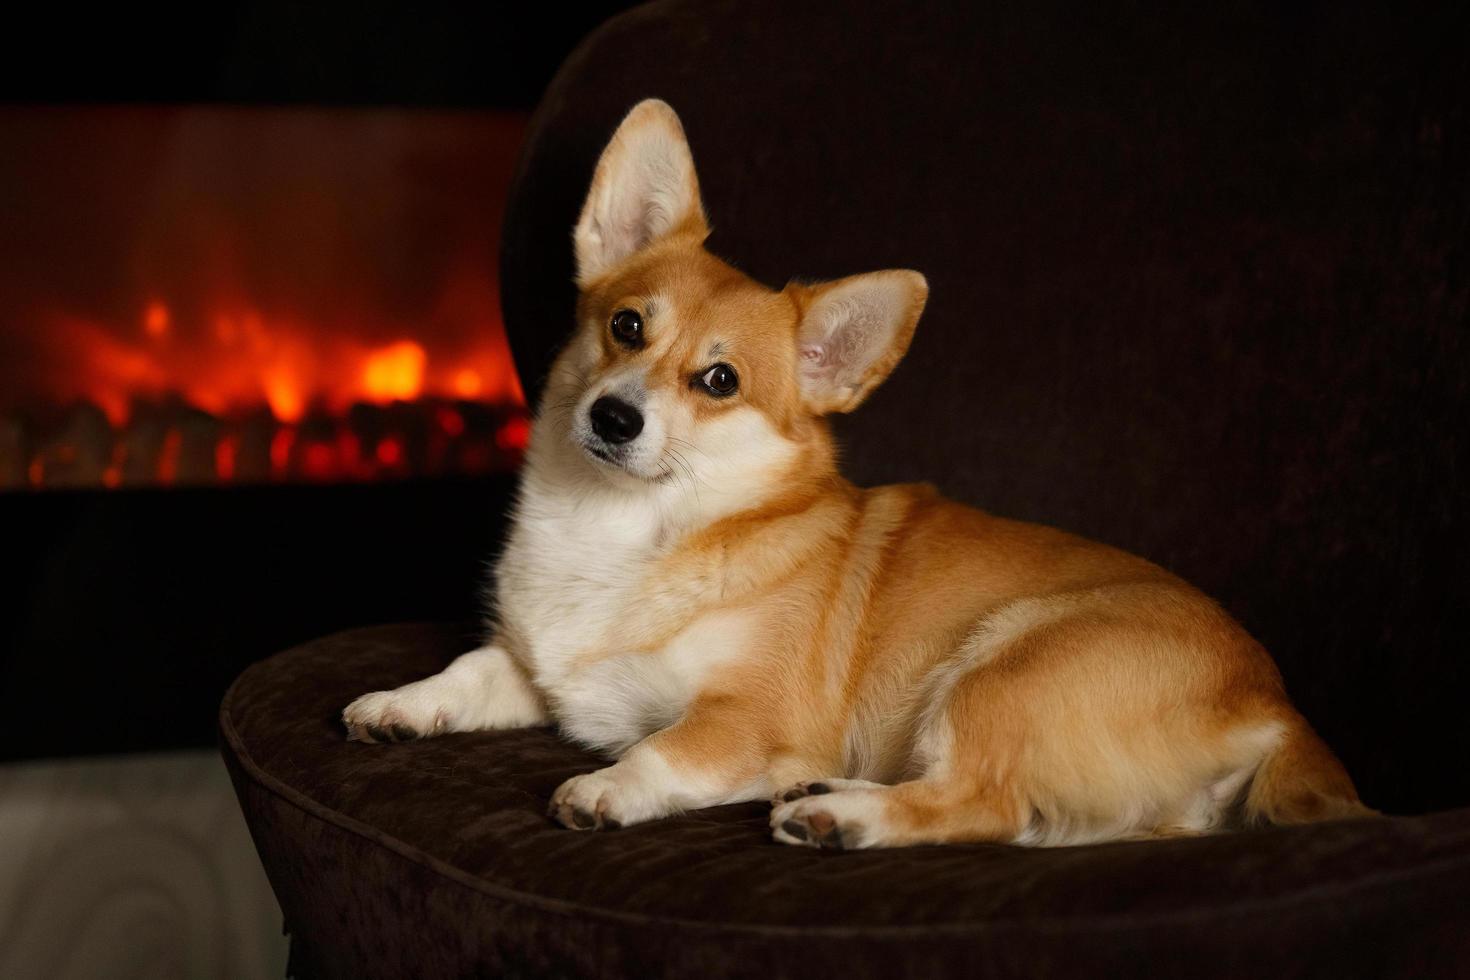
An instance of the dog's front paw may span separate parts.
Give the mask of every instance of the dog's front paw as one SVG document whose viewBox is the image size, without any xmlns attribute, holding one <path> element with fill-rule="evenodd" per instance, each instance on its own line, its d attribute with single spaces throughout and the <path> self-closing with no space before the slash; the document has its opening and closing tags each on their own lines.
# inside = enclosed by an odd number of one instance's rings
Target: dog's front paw
<svg viewBox="0 0 1470 980">
<path fill-rule="evenodd" d="M 620 791 L 618 783 L 604 774 L 605 770 L 574 777 L 563 783 L 553 795 L 547 814 L 566 828 L 577 830 L 602 830 L 619 829 L 624 823 L 625 815 L 619 801 Z"/>
<path fill-rule="evenodd" d="M 348 739 L 374 743 L 409 741 L 442 733 L 448 725 L 448 707 L 433 698 L 417 684 L 410 684 L 395 690 L 374 692 L 357 698 L 343 711 L 342 720 L 348 732 Z"/>
</svg>

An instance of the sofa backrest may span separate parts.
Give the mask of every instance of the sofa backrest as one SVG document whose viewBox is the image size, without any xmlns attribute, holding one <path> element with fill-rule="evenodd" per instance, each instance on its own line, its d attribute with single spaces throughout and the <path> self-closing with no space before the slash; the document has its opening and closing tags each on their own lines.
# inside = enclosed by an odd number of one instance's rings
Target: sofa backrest
<svg viewBox="0 0 1470 980">
<path fill-rule="evenodd" d="M 708 247 L 769 285 L 899 265 L 924 271 L 932 299 L 905 364 L 859 412 L 839 423 L 848 474 L 862 484 L 922 479 L 985 509 L 1067 528 L 1146 555 L 1216 595 L 1277 657 L 1296 702 L 1343 757 L 1369 803 L 1405 812 L 1470 802 L 1466 746 L 1467 572 L 1467 238 L 1470 234 L 1469 84 L 1460 31 L 1431 17 L 1278 4 L 1188 4 L 1119 18 L 1082 5 L 897 4 L 724 0 L 649 4 L 606 23 L 563 66 L 533 120 L 504 229 L 502 287 L 508 331 L 530 393 L 572 325 L 570 231 L 598 153 L 623 113 L 643 96 L 664 97 L 684 118 L 714 230 Z"/>
</svg>

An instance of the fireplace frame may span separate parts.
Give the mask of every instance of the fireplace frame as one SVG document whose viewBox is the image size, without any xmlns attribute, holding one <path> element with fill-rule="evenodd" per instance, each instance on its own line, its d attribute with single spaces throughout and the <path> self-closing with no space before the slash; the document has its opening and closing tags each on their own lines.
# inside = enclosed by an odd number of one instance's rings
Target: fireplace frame
<svg viewBox="0 0 1470 980">
<path fill-rule="evenodd" d="M 279 649 L 340 629 L 377 623 L 425 620 L 459 623 L 468 645 L 478 639 L 490 561 L 498 549 L 515 481 L 514 474 L 379 483 L 18 492 L 0 495 L 0 527 L 8 554 L 0 569 L 6 608 L 0 634 L 0 713 L 9 736 L 0 741 L 0 760 L 212 745 L 219 696 L 243 667 Z"/>
</svg>

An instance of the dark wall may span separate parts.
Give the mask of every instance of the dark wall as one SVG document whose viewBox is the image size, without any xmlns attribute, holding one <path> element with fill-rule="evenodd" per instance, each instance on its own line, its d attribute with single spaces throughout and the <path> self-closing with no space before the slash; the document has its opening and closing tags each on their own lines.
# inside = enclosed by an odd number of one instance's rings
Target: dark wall
<svg viewBox="0 0 1470 980">
<path fill-rule="evenodd" d="M 252 2 L 145 5 L 15 4 L 0 17 L 0 102 L 198 102 L 485 107 L 530 110 L 562 60 L 585 34 L 629 2 L 409 4 L 372 0 L 351 4 L 256 0 Z"/>
</svg>

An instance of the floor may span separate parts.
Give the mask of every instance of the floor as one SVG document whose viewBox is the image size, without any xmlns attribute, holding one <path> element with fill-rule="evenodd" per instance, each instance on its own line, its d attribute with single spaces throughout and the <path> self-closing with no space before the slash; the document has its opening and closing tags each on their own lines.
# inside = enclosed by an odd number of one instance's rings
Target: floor
<svg viewBox="0 0 1470 980">
<path fill-rule="evenodd" d="M 259 863 L 222 762 L 214 751 L 190 751 L 55 762 L 29 762 L 0 766 L 0 975 L 8 980 L 108 978 L 283 978 L 287 951 L 279 911 Z"/>
</svg>

